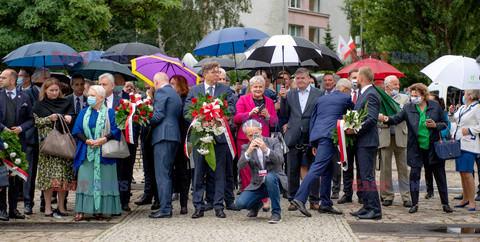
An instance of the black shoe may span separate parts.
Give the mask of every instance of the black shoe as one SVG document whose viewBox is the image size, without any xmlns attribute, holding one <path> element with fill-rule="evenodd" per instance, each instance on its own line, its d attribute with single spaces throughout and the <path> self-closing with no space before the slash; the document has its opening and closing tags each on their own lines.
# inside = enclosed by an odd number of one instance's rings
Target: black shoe
<svg viewBox="0 0 480 242">
<path fill-rule="evenodd" d="M 204 211 L 202 210 L 195 210 L 194 214 L 192 216 L 193 219 L 200 218 L 204 216 Z"/>
<path fill-rule="evenodd" d="M 124 204 L 123 206 L 122 204 L 122 210 L 127 212 L 131 212 L 131 209 L 128 204 Z"/>
<path fill-rule="evenodd" d="M 336 210 L 331 206 L 320 206 L 320 208 L 318 210 L 319 213 L 324 213 L 338 215 L 344 214 L 343 213 L 337 210 Z"/>
<path fill-rule="evenodd" d="M 338 199 L 339 197 L 339 193 L 332 193 L 331 198 L 332 199 Z"/>
<path fill-rule="evenodd" d="M 412 207 L 412 202 L 410 201 L 404 201 L 403 204 L 404 207 Z"/>
<path fill-rule="evenodd" d="M 40 207 L 40 212 L 43 213 L 45 212 L 45 207 L 40 206 L 42 207 Z"/>
<path fill-rule="evenodd" d="M 217 209 L 219 210 L 215 210 L 215 213 L 216 217 L 221 218 L 226 218 L 226 214 L 224 213 L 223 209 Z"/>
<path fill-rule="evenodd" d="M 188 214 L 188 208 L 186 207 L 181 207 L 180 214 L 185 215 L 183 214 Z"/>
<path fill-rule="evenodd" d="M 24 212 L 25 215 L 29 215 L 33 214 L 32 208 L 30 206 L 26 206 L 28 207 L 25 207 Z"/>
<path fill-rule="evenodd" d="M 367 213 L 363 215 L 358 215 L 357 217 L 360 219 L 367 219 L 378 220 L 382 219 L 382 213 L 380 212 L 376 213 L 372 210 Z"/>
<path fill-rule="evenodd" d="M 226 210 L 240 211 L 241 210 L 237 207 L 236 206 L 236 205 L 232 203 L 233 204 L 230 204 L 226 206 Z"/>
<path fill-rule="evenodd" d="M 360 198 L 358 198 L 358 203 L 361 204 L 363 204 L 363 198 L 358 197 Z"/>
<path fill-rule="evenodd" d="M 294 205 L 299 209 L 301 213 L 308 217 L 311 217 L 312 216 L 307 210 L 304 203 L 298 200 L 294 199 L 290 202 Z"/>
<path fill-rule="evenodd" d="M 261 208 L 260 206 L 258 209 L 252 209 L 248 211 L 250 211 L 247 215 L 247 217 L 257 217 L 258 213 Z"/>
<path fill-rule="evenodd" d="M 262 207 L 262 211 L 265 212 L 269 212 L 270 211 L 270 207 Z"/>
<path fill-rule="evenodd" d="M 203 211 L 208 211 L 213 210 L 213 204 L 209 203 L 208 202 L 205 206 L 205 210 Z"/>
<path fill-rule="evenodd" d="M 434 197 L 434 193 L 433 192 L 429 192 L 425 195 L 425 199 L 430 199 Z M 462 194 L 462 198 L 463 200 L 463 196 Z"/>
<path fill-rule="evenodd" d="M 116 217 L 121 216 L 121 213 L 117 214 L 113 214 L 110 216 L 118 216 Z"/>
<path fill-rule="evenodd" d="M 60 212 L 60 211 L 58 208 L 56 209 L 52 212 L 56 213 L 61 216 L 68 216 L 68 213 L 64 213 Z"/>
<path fill-rule="evenodd" d="M 271 224 L 275 224 L 281 221 L 281 215 L 278 213 L 272 213 L 272 215 L 269 220 L 270 225 Z"/>
<path fill-rule="evenodd" d="M 480 194 L 476 196 L 478 197 L 475 198 L 475 201 L 480 201 Z"/>
<path fill-rule="evenodd" d="M 152 198 L 146 197 L 148 196 L 144 196 L 139 200 L 134 202 L 134 204 L 138 205 L 139 206 L 150 204 L 152 204 Z"/>
<path fill-rule="evenodd" d="M 12 210 L 9 211 L 9 216 L 10 218 L 19 219 L 25 219 L 25 215 L 22 214 L 16 209 Z"/>
<path fill-rule="evenodd" d="M 458 196 L 454 197 L 455 200 L 463 200 L 463 193 Z"/>
<path fill-rule="evenodd" d="M 416 205 L 412 206 L 409 210 L 409 213 L 416 213 L 418 210 L 418 205 Z"/>
<path fill-rule="evenodd" d="M 161 206 L 159 202 L 157 201 L 153 202 L 153 203 L 151 207 L 151 210 L 156 210 L 160 209 Z"/>
<path fill-rule="evenodd" d="M 391 206 L 393 204 L 393 200 L 384 200 L 382 204 L 384 206 Z"/>
<path fill-rule="evenodd" d="M 355 216 L 364 215 L 368 213 L 368 210 L 362 207 L 361 209 L 356 212 L 351 212 L 350 215 Z"/>
<path fill-rule="evenodd" d="M 443 211 L 446 213 L 452 213 L 453 211 L 450 207 L 449 205 L 443 205 Z"/>
<path fill-rule="evenodd" d="M 149 215 L 149 218 L 170 218 L 172 217 L 172 213 L 166 214 L 162 213 L 161 214 L 159 210 L 158 212 Z"/>
<path fill-rule="evenodd" d="M 1 211 L 0 212 L 0 220 L 3 221 L 9 221 L 9 218 L 5 210 Z"/>
<path fill-rule="evenodd" d="M 351 197 L 344 195 L 341 199 L 337 201 L 337 204 L 352 203 L 352 197 Z"/>
</svg>

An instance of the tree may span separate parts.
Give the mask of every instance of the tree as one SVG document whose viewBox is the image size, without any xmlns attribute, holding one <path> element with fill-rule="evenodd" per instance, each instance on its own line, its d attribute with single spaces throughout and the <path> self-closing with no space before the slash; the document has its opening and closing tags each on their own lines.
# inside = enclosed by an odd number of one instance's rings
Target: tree
<svg viewBox="0 0 480 242">
<path fill-rule="evenodd" d="M 335 49 L 333 42 L 332 44 L 333 38 L 331 35 L 331 30 L 329 26 L 329 24 L 325 30 L 327 32 L 325 33 L 324 42 L 327 47 L 333 51 L 336 51 L 336 47 Z"/>
</svg>

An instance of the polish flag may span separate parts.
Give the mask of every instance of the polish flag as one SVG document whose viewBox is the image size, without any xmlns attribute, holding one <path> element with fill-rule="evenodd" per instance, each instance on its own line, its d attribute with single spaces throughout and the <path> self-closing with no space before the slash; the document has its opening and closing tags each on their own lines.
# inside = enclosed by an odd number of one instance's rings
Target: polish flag
<svg viewBox="0 0 480 242">
<path fill-rule="evenodd" d="M 345 60 L 347 58 L 351 51 L 348 45 L 342 37 L 343 36 L 339 36 L 337 51 L 338 55 Z"/>
<path fill-rule="evenodd" d="M 352 51 L 356 49 L 356 47 L 352 37 L 350 35 L 350 38 L 348 44 L 349 51 L 346 53 L 344 59 L 346 59 L 351 52 Z"/>
</svg>

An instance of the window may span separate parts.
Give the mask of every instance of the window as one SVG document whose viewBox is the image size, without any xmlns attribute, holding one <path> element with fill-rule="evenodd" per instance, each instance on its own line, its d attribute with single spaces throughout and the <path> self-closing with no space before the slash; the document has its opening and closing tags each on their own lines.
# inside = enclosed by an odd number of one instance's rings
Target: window
<svg viewBox="0 0 480 242">
<path fill-rule="evenodd" d="M 301 8 L 301 1 L 303 0 L 290 0 L 290 6 L 288 7 L 295 8 Z"/>
<path fill-rule="evenodd" d="M 302 28 L 301 26 L 289 25 L 289 33 L 291 36 L 295 36 L 300 37 L 302 36 Z"/>
<path fill-rule="evenodd" d="M 320 12 L 320 0 L 309 0 L 309 10 L 315 12 Z"/>
<path fill-rule="evenodd" d="M 321 40 L 321 35 L 320 37 L 321 32 L 321 28 L 311 27 L 309 29 L 309 40 L 314 43 L 319 44 L 320 44 Z"/>
</svg>

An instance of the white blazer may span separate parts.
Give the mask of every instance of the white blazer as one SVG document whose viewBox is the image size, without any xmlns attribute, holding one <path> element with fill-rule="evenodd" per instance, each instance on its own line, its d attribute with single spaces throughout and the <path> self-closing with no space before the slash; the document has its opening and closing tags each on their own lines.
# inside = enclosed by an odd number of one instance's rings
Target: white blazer
<svg viewBox="0 0 480 242">
<path fill-rule="evenodd" d="M 452 137 L 456 140 L 461 140 L 461 150 L 474 153 L 480 156 L 480 139 L 479 135 L 480 131 L 480 105 L 478 101 L 472 103 L 467 108 L 466 105 L 461 106 L 453 115 L 448 114 L 449 120 L 452 124 L 456 123 L 456 128 L 452 130 Z M 462 133 L 462 128 L 469 128 L 470 134 L 464 136 Z"/>
</svg>

